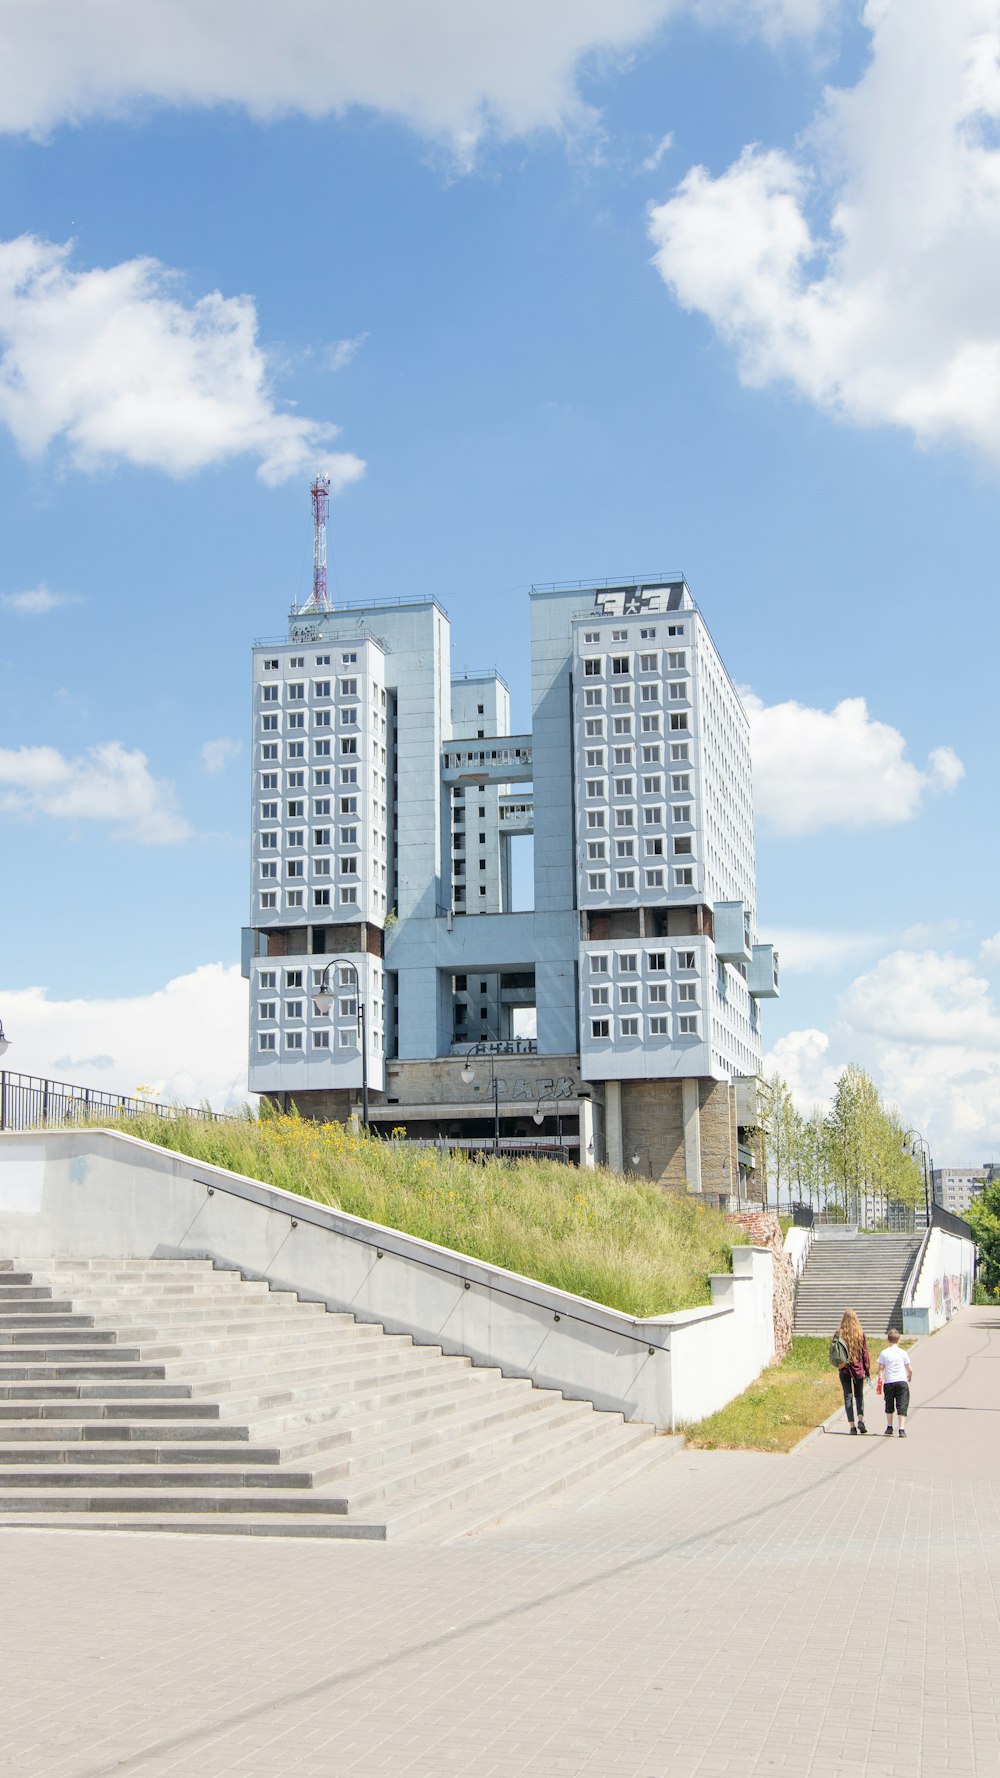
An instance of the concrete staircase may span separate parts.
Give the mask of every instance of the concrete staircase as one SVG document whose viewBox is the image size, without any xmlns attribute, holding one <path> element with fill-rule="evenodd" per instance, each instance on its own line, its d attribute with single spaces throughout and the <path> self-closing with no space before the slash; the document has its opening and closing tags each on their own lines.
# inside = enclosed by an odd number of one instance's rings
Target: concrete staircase
<svg viewBox="0 0 1000 1778">
<path fill-rule="evenodd" d="M 832 1336 L 846 1307 L 855 1309 L 870 1340 L 881 1340 L 890 1325 L 901 1327 L 901 1299 L 912 1263 L 920 1245 L 921 1235 L 839 1233 L 821 1234 L 814 1240 L 796 1288 L 794 1329 L 796 1333 Z"/>
<path fill-rule="evenodd" d="M 613 1415 L 411 1341 L 201 1261 L 62 1261 L 34 1271 L 0 1260 L 0 1524 L 382 1539 L 431 1524 L 448 1537 L 482 1527 L 592 1477 L 611 1486 L 682 1444 Z"/>
</svg>

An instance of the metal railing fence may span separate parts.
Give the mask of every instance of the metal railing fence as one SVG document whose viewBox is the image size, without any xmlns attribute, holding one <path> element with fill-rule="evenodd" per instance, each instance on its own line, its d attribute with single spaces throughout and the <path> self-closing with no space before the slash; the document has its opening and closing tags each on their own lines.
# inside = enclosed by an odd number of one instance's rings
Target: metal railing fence
<svg viewBox="0 0 1000 1778">
<path fill-rule="evenodd" d="M 0 1131 L 17 1131 L 81 1121 L 95 1115 L 116 1117 L 150 1113 L 165 1120 L 179 1114 L 215 1121 L 224 1121 L 229 1114 L 217 1112 L 205 1107 L 184 1107 L 113 1093 L 7 1070 L 0 1070 Z"/>
</svg>

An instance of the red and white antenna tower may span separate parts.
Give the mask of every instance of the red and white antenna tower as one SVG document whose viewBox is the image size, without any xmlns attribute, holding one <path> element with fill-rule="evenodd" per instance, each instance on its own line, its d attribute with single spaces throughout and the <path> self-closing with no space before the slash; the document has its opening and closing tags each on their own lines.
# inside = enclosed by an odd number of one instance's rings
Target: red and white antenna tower
<svg viewBox="0 0 1000 1778">
<path fill-rule="evenodd" d="M 325 611 L 330 609 L 327 585 L 327 564 L 326 535 L 330 482 L 330 477 L 325 474 L 318 474 L 310 486 L 314 531 L 313 577 L 311 598 L 303 609 Z"/>
</svg>

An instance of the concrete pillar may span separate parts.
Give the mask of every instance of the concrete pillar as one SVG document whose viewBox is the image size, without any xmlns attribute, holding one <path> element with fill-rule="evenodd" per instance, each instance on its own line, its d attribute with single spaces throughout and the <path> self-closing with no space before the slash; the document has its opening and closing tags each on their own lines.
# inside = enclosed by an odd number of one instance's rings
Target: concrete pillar
<svg viewBox="0 0 1000 1778">
<path fill-rule="evenodd" d="M 702 1178 L 699 1080 L 686 1078 L 682 1082 L 682 1110 L 684 1133 L 685 1174 L 689 1191 L 698 1192 L 702 1191 Z"/>
<path fill-rule="evenodd" d="M 594 1109 L 592 1099 L 579 1099 L 578 1103 L 579 1109 L 579 1163 L 581 1167 L 592 1168 L 596 1165 Z"/>
<path fill-rule="evenodd" d="M 617 1172 L 624 1172 L 624 1141 L 621 1094 L 621 1083 L 616 1080 L 608 1080 L 605 1085 L 606 1164 L 611 1170 Z"/>
</svg>

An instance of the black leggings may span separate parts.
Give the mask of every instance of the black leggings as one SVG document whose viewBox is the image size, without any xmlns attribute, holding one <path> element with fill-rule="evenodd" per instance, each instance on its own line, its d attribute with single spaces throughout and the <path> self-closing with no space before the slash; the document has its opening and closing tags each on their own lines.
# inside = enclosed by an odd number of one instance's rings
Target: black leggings
<svg viewBox="0 0 1000 1778">
<path fill-rule="evenodd" d="M 856 1377 L 847 1369 L 843 1369 L 839 1372 L 843 1390 L 845 1410 L 850 1424 L 854 1423 L 854 1409 L 856 1403 L 858 1420 L 862 1421 L 864 1417 L 864 1377 Z"/>
</svg>

